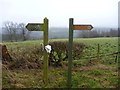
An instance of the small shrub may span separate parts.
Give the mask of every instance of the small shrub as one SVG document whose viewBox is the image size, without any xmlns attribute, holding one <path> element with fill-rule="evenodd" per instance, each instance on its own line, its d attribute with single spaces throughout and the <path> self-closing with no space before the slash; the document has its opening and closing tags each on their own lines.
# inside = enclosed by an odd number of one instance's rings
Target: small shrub
<svg viewBox="0 0 120 90">
<path fill-rule="evenodd" d="M 50 65 L 61 66 L 62 65 L 62 61 L 64 61 L 68 59 L 68 42 L 64 42 L 57 41 L 53 42 L 48 43 L 51 45 L 52 49 L 52 50 L 49 56 L 49 63 Z M 72 54 L 74 61 L 76 59 L 80 59 L 85 45 L 81 43 L 74 42 L 73 46 L 73 50 Z"/>
</svg>

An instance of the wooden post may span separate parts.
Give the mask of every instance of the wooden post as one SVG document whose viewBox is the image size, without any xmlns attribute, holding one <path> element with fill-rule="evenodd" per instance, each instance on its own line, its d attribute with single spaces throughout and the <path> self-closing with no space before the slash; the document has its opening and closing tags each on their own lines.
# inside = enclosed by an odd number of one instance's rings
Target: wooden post
<svg viewBox="0 0 120 90">
<path fill-rule="evenodd" d="M 68 86 L 70 89 L 72 85 L 71 81 L 72 83 L 72 54 L 73 40 L 73 18 L 70 18 L 69 21 L 69 38 L 68 51 Z"/>
<path fill-rule="evenodd" d="M 77 25 L 79 24 L 75 25 L 73 23 L 73 18 L 70 18 L 69 21 L 69 37 L 68 50 L 68 79 L 67 83 L 69 88 L 73 87 L 72 86 L 72 58 L 73 44 L 73 31 L 76 30 L 90 30 L 94 27 L 93 26 L 89 24 L 87 25 L 80 25 L 82 24 Z"/>
<path fill-rule="evenodd" d="M 46 18 L 44 18 L 44 60 L 43 58 L 44 62 L 43 60 L 44 64 L 44 68 L 43 75 L 43 79 L 46 85 L 48 82 L 48 54 L 46 50 L 45 51 L 45 47 L 48 43 L 48 19 Z"/>
<path fill-rule="evenodd" d="M 44 63 L 43 68 L 44 66 L 43 75 L 43 80 L 45 83 L 46 85 L 48 82 L 48 54 L 46 50 L 45 51 L 45 47 L 48 43 L 48 19 L 46 18 L 45 17 L 43 22 L 45 23 L 28 23 L 26 26 L 26 28 L 30 31 L 43 31 L 44 35 L 44 42 L 43 40 L 44 46 L 44 50 L 43 54 L 44 52 L 43 59 L 43 65 Z"/>
</svg>

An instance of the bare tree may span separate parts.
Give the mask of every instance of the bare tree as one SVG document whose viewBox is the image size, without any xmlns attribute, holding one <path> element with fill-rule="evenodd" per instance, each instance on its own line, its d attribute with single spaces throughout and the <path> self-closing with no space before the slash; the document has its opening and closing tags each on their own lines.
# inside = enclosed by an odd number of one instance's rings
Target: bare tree
<svg viewBox="0 0 120 90">
<path fill-rule="evenodd" d="M 24 23 L 20 23 L 18 26 L 18 27 L 20 31 L 20 35 L 22 36 L 22 40 L 24 41 L 28 39 L 31 32 L 29 31 L 25 28 L 25 24 Z"/>
<path fill-rule="evenodd" d="M 113 37 L 117 37 L 118 35 L 118 30 L 114 29 L 111 28 L 109 34 L 110 32 L 110 36 Z"/>
<path fill-rule="evenodd" d="M 25 28 L 25 24 L 23 23 L 15 23 L 8 21 L 3 23 L 3 27 L 2 28 L 3 32 L 5 32 L 4 38 L 7 38 L 8 41 L 9 39 L 12 43 L 13 40 L 17 42 L 17 41 L 22 39 L 24 41 L 28 39 L 29 39 L 30 35 L 31 32 L 29 31 Z"/>
<path fill-rule="evenodd" d="M 11 28 L 12 26 L 14 40 L 17 42 L 17 34 L 18 30 L 17 32 L 18 28 L 17 29 L 18 24 L 16 23 L 12 23 L 12 24 Z"/>
<path fill-rule="evenodd" d="M 9 21 L 5 22 L 2 28 L 2 30 L 7 32 L 8 36 L 10 41 L 12 42 L 13 38 L 13 29 L 12 28 L 13 22 L 7 22 Z"/>
</svg>

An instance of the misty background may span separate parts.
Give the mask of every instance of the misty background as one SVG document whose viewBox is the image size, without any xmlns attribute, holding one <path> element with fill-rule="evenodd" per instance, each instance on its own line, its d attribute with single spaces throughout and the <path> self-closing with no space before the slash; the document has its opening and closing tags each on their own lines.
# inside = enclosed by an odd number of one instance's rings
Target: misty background
<svg viewBox="0 0 120 90">
<path fill-rule="evenodd" d="M 74 24 L 89 24 L 93 25 L 94 29 L 91 31 L 74 31 L 74 37 L 79 38 L 85 38 L 104 37 L 117 37 L 118 35 L 118 29 L 117 31 L 118 25 L 118 1 L 120 0 L 0 0 L 0 11 L 2 12 L 0 15 L 1 20 L 0 23 L 0 35 L 3 41 L 21 41 L 38 39 L 42 39 L 43 37 L 43 32 L 39 31 L 40 32 L 30 32 L 24 27 L 28 24 L 26 23 L 42 23 L 44 18 L 47 17 L 49 20 L 49 38 L 68 38 L 69 24 L 69 18 L 74 18 Z"/>
</svg>

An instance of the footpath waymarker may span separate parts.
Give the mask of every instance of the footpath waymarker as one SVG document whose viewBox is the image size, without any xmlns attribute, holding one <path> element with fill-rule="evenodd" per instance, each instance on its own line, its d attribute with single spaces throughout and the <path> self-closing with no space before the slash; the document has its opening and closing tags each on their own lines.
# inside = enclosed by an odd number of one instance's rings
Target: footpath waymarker
<svg viewBox="0 0 120 90">
<path fill-rule="evenodd" d="M 44 23 L 28 23 L 26 26 L 26 28 L 30 31 L 43 31 L 44 33 L 44 39 L 43 44 L 44 42 L 44 47 L 45 49 L 45 47 L 48 43 L 48 19 L 46 18 L 44 18 Z M 44 66 L 43 75 L 43 80 L 45 83 L 46 85 L 48 82 L 48 54 L 46 50 L 44 49 L 44 53 L 43 62 Z"/>
<path fill-rule="evenodd" d="M 68 79 L 67 84 L 68 82 L 68 87 L 71 88 L 72 86 L 72 57 L 73 43 L 73 30 L 90 30 L 94 27 L 93 26 L 89 24 L 87 25 L 80 25 L 82 24 L 78 25 L 75 25 L 73 24 L 74 22 L 73 18 L 70 18 L 69 21 L 69 37 L 68 50 Z"/>
<path fill-rule="evenodd" d="M 42 23 L 28 23 L 26 26 L 26 28 L 30 31 L 43 31 L 44 29 L 43 28 L 44 24 Z"/>
<path fill-rule="evenodd" d="M 76 30 L 90 30 L 94 27 L 91 25 L 73 25 L 73 29 Z"/>
</svg>

